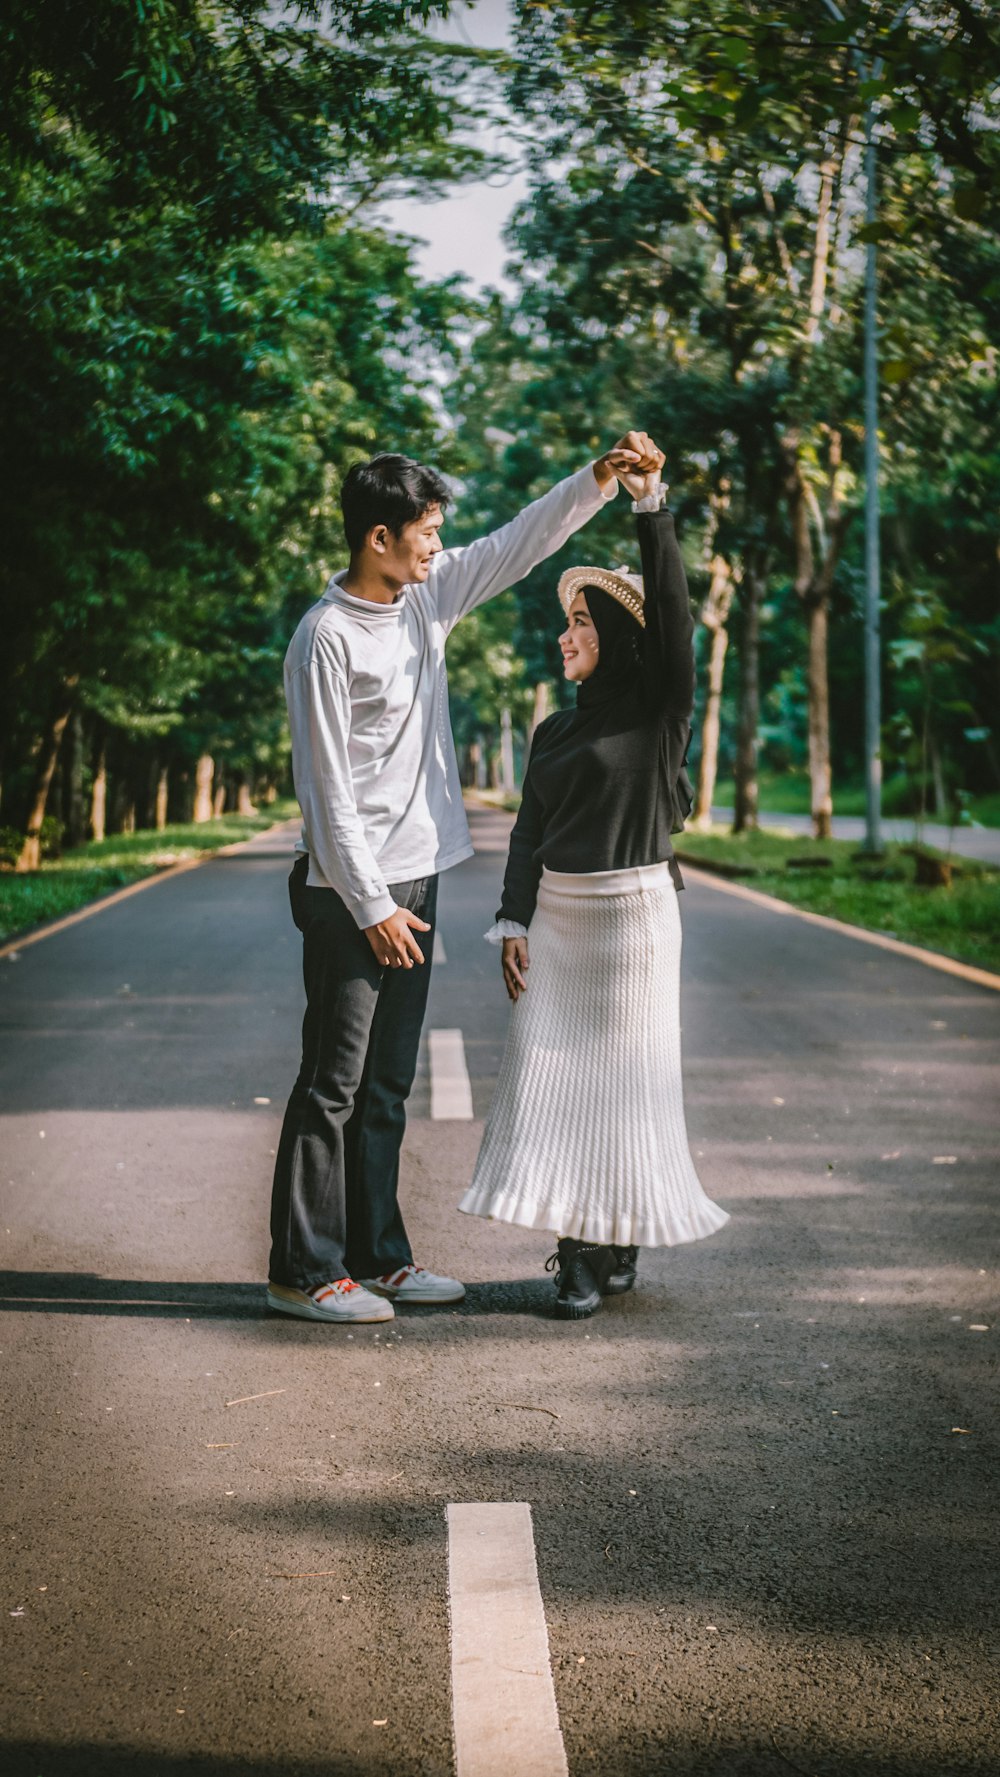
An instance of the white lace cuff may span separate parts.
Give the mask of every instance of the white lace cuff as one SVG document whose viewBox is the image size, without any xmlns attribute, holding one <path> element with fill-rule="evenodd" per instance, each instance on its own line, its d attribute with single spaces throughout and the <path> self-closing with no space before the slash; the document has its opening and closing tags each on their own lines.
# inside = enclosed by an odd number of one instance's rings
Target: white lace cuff
<svg viewBox="0 0 1000 1777">
<path fill-rule="evenodd" d="M 640 500 L 632 502 L 632 509 L 633 513 L 653 512 L 659 510 L 661 506 L 666 504 L 668 489 L 657 479 L 651 491 Z"/>
<path fill-rule="evenodd" d="M 500 946 L 506 938 L 527 937 L 527 928 L 519 922 L 505 919 L 501 919 L 484 935 L 485 941 L 495 946 Z"/>
</svg>

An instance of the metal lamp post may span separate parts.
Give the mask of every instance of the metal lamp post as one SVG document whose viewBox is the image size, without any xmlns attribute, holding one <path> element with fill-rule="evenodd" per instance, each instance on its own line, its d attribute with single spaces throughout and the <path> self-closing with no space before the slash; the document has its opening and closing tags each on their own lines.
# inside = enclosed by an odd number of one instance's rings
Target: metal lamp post
<svg viewBox="0 0 1000 1777">
<path fill-rule="evenodd" d="M 881 803 L 882 781 L 881 732 L 881 594 L 878 411 L 879 401 L 877 323 L 877 247 L 870 235 L 866 243 L 863 359 L 865 459 L 865 582 L 864 627 L 865 753 L 866 826 L 864 850 L 878 854 L 881 849 Z M 877 206 L 877 153 L 874 135 L 874 109 L 870 99 L 865 108 L 866 223 L 870 229 L 875 222 Z"/>
<path fill-rule="evenodd" d="M 877 245 L 870 235 L 877 218 L 877 153 L 874 104 L 869 97 L 864 109 L 867 238 L 866 242 L 863 357 L 865 457 L 865 574 L 864 641 L 866 827 L 864 850 L 877 853 L 881 850 L 881 605 L 878 419 Z M 880 76 L 884 63 L 878 56 L 868 67 L 855 46 L 854 61 L 862 80 Z M 845 18 L 835 0 L 824 0 L 828 10 L 840 23 Z M 914 0 L 906 0 L 893 21 L 893 30 L 910 10 Z"/>
</svg>

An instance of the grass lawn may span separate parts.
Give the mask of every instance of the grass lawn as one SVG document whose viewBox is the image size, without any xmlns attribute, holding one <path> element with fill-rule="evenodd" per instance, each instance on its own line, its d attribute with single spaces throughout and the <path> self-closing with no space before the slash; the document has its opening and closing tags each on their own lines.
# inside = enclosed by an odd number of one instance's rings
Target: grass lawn
<svg viewBox="0 0 1000 1777">
<path fill-rule="evenodd" d="M 809 815 L 811 806 L 809 778 L 803 770 L 778 773 L 761 770 L 758 780 L 761 812 L 769 814 L 793 813 Z M 864 815 L 866 811 L 864 788 L 857 785 L 834 784 L 834 815 Z M 1000 792 L 971 798 L 969 813 L 974 822 L 989 827 L 1000 826 Z M 884 786 L 883 809 L 886 818 L 897 818 L 903 787 L 899 780 L 889 779 Z M 716 785 L 714 806 L 730 810 L 734 803 L 734 786 L 732 780 L 720 779 Z M 937 817 L 930 814 L 929 821 L 936 821 Z M 914 818 L 903 814 L 899 818 Z"/>
<path fill-rule="evenodd" d="M 247 838 L 297 814 L 297 806 L 292 800 L 280 801 L 254 816 L 225 815 L 208 823 L 169 826 L 161 832 L 142 831 L 86 844 L 56 860 L 46 861 L 38 871 L 22 874 L 0 870 L 0 941 L 6 941 L 43 923 L 62 916 L 108 893 L 167 867 Z"/>
<path fill-rule="evenodd" d="M 889 846 L 881 863 L 862 859 L 854 842 L 837 841 L 819 842 L 770 830 L 734 837 L 723 827 L 707 833 L 684 832 L 674 841 L 679 855 L 693 862 L 717 863 L 737 869 L 750 886 L 796 905 L 1000 972 L 1000 872 L 967 859 L 955 860 L 951 887 L 920 888 L 914 881 L 915 860 L 902 847 Z M 830 865 L 810 869 L 788 868 L 788 859 L 830 858 Z"/>
</svg>

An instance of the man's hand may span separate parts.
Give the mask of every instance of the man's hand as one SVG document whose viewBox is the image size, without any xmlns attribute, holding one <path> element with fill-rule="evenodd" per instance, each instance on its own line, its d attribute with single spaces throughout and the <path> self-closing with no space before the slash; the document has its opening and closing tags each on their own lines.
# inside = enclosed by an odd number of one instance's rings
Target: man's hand
<svg viewBox="0 0 1000 1777">
<path fill-rule="evenodd" d="M 646 432 L 632 429 L 620 439 L 607 454 L 594 462 L 594 473 L 602 490 L 607 488 L 616 475 L 634 499 L 642 498 L 649 489 L 649 478 L 660 474 L 666 458 Z"/>
<path fill-rule="evenodd" d="M 432 927 L 406 908 L 396 908 L 392 915 L 378 924 L 364 929 L 367 938 L 379 963 L 385 967 L 411 969 L 415 963 L 422 965 L 425 959 L 413 934 L 413 930 L 428 932 Z"/>
<path fill-rule="evenodd" d="M 526 977 L 529 966 L 528 937 L 505 938 L 502 947 L 502 968 L 505 987 L 512 1002 L 516 1003 L 522 991 L 527 991 L 528 984 Z"/>
</svg>

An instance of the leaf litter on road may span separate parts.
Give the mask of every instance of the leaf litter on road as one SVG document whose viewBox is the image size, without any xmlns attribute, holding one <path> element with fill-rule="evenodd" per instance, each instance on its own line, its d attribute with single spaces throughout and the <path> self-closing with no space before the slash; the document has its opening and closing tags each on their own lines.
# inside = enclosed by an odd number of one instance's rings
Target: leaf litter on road
<svg viewBox="0 0 1000 1777">
<path fill-rule="evenodd" d="M 494 1404 L 499 1408 L 506 1408 L 531 1411 L 548 1415 L 557 1420 L 561 1417 L 559 1413 L 552 1409 L 543 1406 L 527 1403 L 502 1401 Z"/>
<path fill-rule="evenodd" d="M 336 1570 L 311 1570 L 313 1571 L 290 1572 L 282 1572 L 272 1573 L 265 1576 L 271 1579 L 294 1580 L 322 1577 L 336 1577 Z"/>
</svg>

